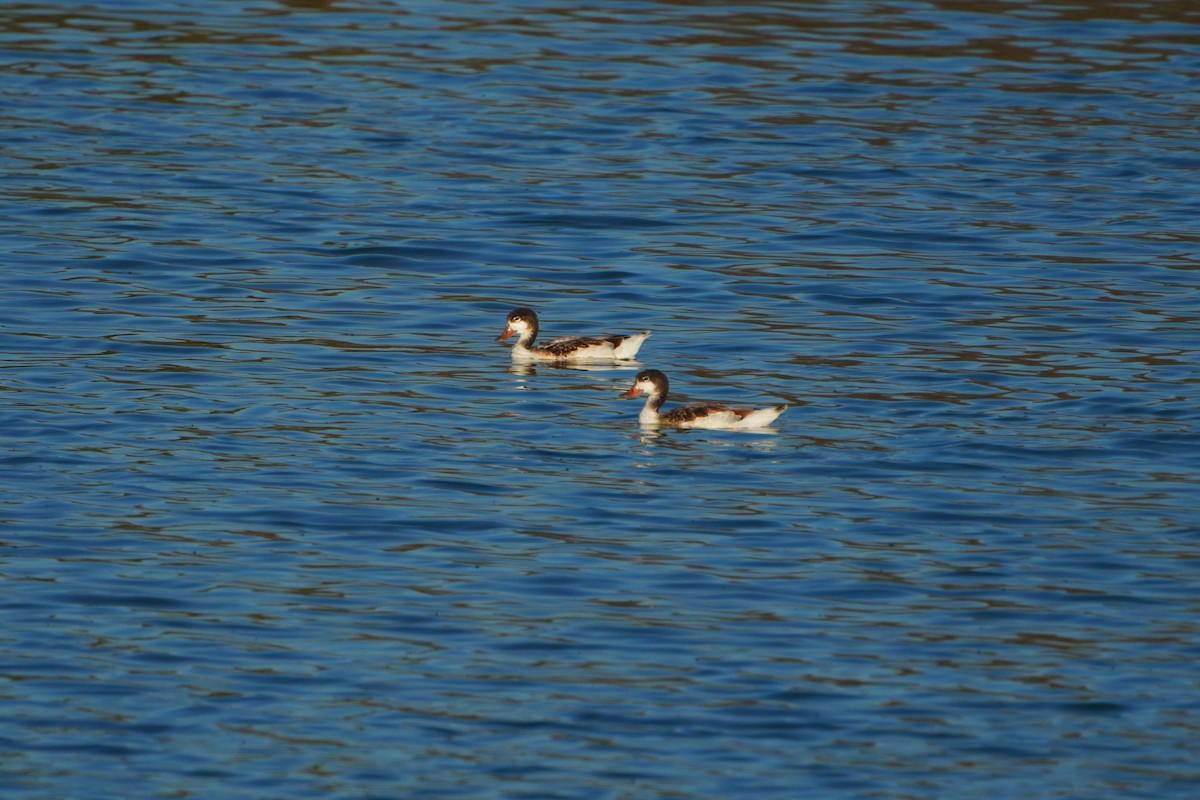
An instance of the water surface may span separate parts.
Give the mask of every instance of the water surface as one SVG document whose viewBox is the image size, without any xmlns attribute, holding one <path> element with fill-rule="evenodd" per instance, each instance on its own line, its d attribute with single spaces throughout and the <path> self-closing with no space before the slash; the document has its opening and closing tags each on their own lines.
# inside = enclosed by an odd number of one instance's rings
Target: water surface
<svg viewBox="0 0 1200 800">
<path fill-rule="evenodd" d="M 1186 4 L 1094 2 L 607 3 L 137 2 L 19 2 L 0 9 L 3 466 L 0 782 L 5 797 L 664 798 L 1193 798 L 1200 777 L 1197 409 L 1200 15 Z M 654 330 L 637 363 L 603 369 L 515 368 L 496 336 L 515 305 L 536 307 L 546 335 Z M 793 406 L 764 434 L 639 430 L 636 404 L 615 399 L 649 365 L 672 376 L 673 397 Z"/>
</svg>

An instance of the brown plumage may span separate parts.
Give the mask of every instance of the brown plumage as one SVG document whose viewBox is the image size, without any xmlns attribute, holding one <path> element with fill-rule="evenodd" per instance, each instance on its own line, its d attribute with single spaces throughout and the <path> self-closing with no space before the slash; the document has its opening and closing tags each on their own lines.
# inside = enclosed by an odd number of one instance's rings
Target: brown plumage
<svg viewBox="0 0 1200 800">
<path fill-rule="evenodd" d="M 583 348 L 593 346 L 600 346 L 609 342 L 614 348 L 618 347 L 629 337 L 622 335 L 611 335 L 600 337 L 564 337 L 553 340 L 543 345 L 530 348 L 562 357 L 568 357 Z"/>
<path fill-rule="evenodd" d="M 723 404 L 714 402 L 703 402 L 678 407 L 660 415 L 661 423 L 674 425 L 697 420 L 711 415 L 715 413 L 727 411 L 736 415 L 739 419 L 743 419 L 754 410 L 750 408 L 731 408 Z M 662 399 L 658 403 L 661 408 Z"/>
</svg>

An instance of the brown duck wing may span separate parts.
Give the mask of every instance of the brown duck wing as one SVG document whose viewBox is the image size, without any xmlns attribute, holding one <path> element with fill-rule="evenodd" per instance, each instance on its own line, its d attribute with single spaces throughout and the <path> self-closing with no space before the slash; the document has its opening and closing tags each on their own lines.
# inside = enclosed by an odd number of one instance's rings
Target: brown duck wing
<svg viewBox="0 0 1200 800">
<path fill-rule="evenodd" d="M 731 409 L 722 404 L 713 402 L 704 402 L 679 407 L 671 410 L 661 416 L 661 421 L 668 424 L 679 424 L 694 421 L 718 412 L 727 411 L 733 411 L 737 413 L 741 411 L 749 412 L 749 409 Z"/>
<path fill-rule="evenodd" d="M 555 356 L 567 356 L 582 348 L 606 343 L 606 339 L 591 337 L 562 337 L 549 342 L 537 349 Z"/>
</svg>

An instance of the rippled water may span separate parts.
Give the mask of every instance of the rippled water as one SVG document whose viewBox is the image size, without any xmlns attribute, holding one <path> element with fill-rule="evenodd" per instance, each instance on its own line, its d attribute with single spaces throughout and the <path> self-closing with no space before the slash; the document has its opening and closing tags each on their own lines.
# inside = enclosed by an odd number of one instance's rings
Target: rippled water
<svg viewBox="0 0 1200 800">
<path fill-rule="evenodd" d="M 1193 798 L 1200 779 L 1200 472 L 1198 463 L 1200 10 L 1185 2 L 556 3 L 546 2 L 156 2 L 15 3 L 0 8 L 3 468 L 0 789 L 6 797 L 667 798 Z M 794 406 L 765 434 L 640 431 L 635 403 L 616 400 L 640 365 L 666 370 L 679 397 Z M 494 338 L 514 305 L 538 308 L 546 335 L 654 330 L 637 364 L 602 369 L 516 368 Z"/>
</svg>

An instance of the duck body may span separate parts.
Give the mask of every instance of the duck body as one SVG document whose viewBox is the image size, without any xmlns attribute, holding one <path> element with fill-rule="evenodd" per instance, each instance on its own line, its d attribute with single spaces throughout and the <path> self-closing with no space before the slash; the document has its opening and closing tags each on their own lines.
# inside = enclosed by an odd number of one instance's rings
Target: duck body
<svg viewBox="0 0 1200 800">
<path fill-rule="evenodd" d="M 639 423 L 644 426 L 665 426 L 683 428 L 712 429 L 745 429 L 762 427 L 770 424 L 787 409 L 787 405 L 757 409 L 746 407 L 733 407 L 720 403 L 704 402 L 682 406 L 663 413 L 661 409 L 668 394 L 669 382 L 665 374 L 655 369 L 647 369 L 638 373 L 632 386 L 620 398 L 627 399 L 643 393 L 647 394 L 646 402 L 639 415 Z"/>
<path fill-rule="evenodd" d="M 519 337 L 511 349 L 512 360 L 527 361 L 605 361 L 633 359 L 642 344 L 651 332 L 647 331 L 634 335 L 611 335 L 595 337 L 560 337 L 541 345 L 534 344 L 539 328 L 537 314 L 528 308 L 518 308 L 509 313 L 505 330 L 496 340 L 502 341 L 515 334 Z"/>
</svg>

